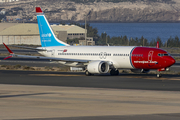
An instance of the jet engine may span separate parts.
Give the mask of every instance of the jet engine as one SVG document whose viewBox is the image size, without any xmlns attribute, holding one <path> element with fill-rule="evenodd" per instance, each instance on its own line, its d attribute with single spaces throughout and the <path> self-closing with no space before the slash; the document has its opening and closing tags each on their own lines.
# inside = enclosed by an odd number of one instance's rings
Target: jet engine
<svg viewBox="0 0 180 120">
<path fill-rule="evenodd" d="M 132 72 L 137 73 L 147 73 L 151 70 L 147 69 L 131 69 Z"/>
<path fill-rule="evenodd" d="M 103 61 L 94 61 L 90 63 L 89 63 L 87 67 L 88 72 L 92 74 L 98 74 L 107 73 L 109 70 L 109 64 L 107 62 Z"/>
</svg>

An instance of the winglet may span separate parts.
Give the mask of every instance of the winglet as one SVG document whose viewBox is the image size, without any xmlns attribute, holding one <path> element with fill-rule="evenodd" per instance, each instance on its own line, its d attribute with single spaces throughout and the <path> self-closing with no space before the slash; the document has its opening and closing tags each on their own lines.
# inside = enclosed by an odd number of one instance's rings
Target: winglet
<svg viewBox="0 0 180 120">
<path fill-rule="evenodd" d="M 159 48 L 159 41 L 157 41 L 156 48 Z"/>
<path fill-rule="evenodd" d="M 11 54 L 15 54 L 8 48 L 10 47 L 7 47 L 5 43 L 3 43 L 6 48 L 9 52 Z"/>
<path fill-rule="evenodd" d="M 13 56 L 9 56 L 3 59 L 4 60 L 11 58 Z"/>
<path fill-rule="evenodd" d="M 36 13 L 43 13 L 40 7 L 36 7 Z"/>
</svg>

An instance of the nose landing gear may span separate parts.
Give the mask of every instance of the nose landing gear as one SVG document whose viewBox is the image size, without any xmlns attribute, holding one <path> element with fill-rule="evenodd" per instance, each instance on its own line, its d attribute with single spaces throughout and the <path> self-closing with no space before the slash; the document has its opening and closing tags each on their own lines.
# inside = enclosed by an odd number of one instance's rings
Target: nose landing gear
<svg viewBox="0 0 180 120">
<path fill-rule="evenodd" d="M 157 78 L 160 78 L 161 77 L 161 73 L 159 71 L 157 74 Z"/>
<path fill-rule="evenodd" d="M 161 73 L 159 72 L 167 70 L 164 68 L 160 68 L 162 69 L 157 69 L 157 78 L 160 78 L 161 77 Z"/>
</svg>

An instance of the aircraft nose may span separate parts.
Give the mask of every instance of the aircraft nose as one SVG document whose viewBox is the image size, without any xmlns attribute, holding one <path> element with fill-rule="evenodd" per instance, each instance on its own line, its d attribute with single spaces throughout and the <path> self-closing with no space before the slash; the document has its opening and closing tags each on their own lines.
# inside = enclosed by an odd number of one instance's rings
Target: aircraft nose
<svg viewBox="0 0 180 120">
<path fill-rule="evenodd" d="M 172 56 L 169 60 L 170 66 L 174 64 L 175 64 L 176 61 L 175 60 Z"/>
<path fill-rule="evenodd" d="M 170 56 L 169 56 L 164 59 L 165 65 L 164 63 L 165 66 L 164 67 L 166 68 L 171 66 L 176 62 L 174 58 Z"/>
</svg>

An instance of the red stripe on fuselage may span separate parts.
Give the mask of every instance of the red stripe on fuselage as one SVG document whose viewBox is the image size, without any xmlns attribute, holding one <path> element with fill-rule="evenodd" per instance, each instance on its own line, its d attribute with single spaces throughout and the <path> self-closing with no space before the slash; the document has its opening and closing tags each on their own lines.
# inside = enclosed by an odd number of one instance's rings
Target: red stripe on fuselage
<svg viewBox="0 0 180 120">
<path fill-rule="evenodd" d="M 134 68 L 139 69 L 153 69 L 166 68 L 170 66 L 175 63 L 174 57 L 173 59 L 171 56 L 158 56 L 159 52 L 161 54 L 167 54 L 167 52 L 161 49 L 156 48 L 142 47 L 136 47 L 132 52 L 131 56 L 131 60 L 132 64 L 134 67 Z"/>
</svg>

